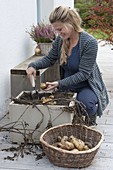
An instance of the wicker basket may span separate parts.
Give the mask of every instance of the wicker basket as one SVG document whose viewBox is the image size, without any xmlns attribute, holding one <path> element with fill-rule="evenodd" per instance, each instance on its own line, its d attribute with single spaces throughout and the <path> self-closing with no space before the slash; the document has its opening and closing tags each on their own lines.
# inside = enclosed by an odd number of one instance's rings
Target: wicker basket
<svg viewBox="0 0 113 170">
<path fill-rule="evenodd" d="M 63 124 L 63 125 L 56 126 L 49 129 L 42 134 L 40 138 L 40 141 L 42 145 L 43 149 L 45 153 L 49 159 L 53 164 L 58 166 L 71 168 L 72 167 L 79 168 L 88 167 L 91 163 L 99 148 L 103 140 L 103 134 L 97 131 L 86 126 L 82 125 Z M 93 146 L 94 147 L 86 151 L 80 151 L 77 153 L 72 152 L 53 146 L 52 144 L 56 142 L 59 135 L 62 136 L 69 136 L 73 135 L 82 140 L 85 142 L 90 142 Z"/>
</svg>

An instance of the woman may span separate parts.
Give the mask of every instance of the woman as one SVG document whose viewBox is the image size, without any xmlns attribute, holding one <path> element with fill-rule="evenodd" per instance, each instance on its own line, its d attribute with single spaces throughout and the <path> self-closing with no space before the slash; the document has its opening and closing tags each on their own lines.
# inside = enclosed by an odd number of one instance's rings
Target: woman
<svg viewBox="0 0 113 170">
<path fill-rule="evenodd" d="M 59 6 L 52 11 L 49 18 L 50 22 L 58 35 L 56 39 L 53 43 L 52 48 L 47 56 L 43 57 L 42 59 L 30 64 L 26 71 L 29 78 L 32 74 L 36 78 L 36 70 L 49 67 L 51 66 L 58 60 L 61 70 L 62 75 L 62 79 L 57 81 L 51 82 L 46 82 L 47 86 L 47 90 L 51 90 L 57 88 L 64 91 L 72 91 L 77 93 L 77 100 L 82 102 L 86 106 L 86 110 L 89 116 L 90 120 L 90 125 L 96 125 L 96 116 L 101 116 L 108 103 L 108 97 L 105 85 L 104 84 L 98 66 L 96 62 L 98 48 L 98 44 L 96 39 L 92 36 L 84 31 L 81 27 L 81 19 L 77 11 L 68 7 Z"/>
</svg>

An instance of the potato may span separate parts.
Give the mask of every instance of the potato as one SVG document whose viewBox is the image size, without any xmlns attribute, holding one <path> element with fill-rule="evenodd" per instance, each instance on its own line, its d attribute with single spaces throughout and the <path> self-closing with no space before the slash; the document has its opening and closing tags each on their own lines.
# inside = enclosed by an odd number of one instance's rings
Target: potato
<svg viewBox="0 0 113 170">
<path fill-rule="evenodd" d="M 61 136 L 58 136 L 57 139 L 58 142 L 61 142 L 61 138 L 62 140 Z"/>
<path fill-rule="evenodd" d="M 67 149 L 66 146 L 59 142 L 57 146 L 58 147 L 62 149 L 66 149 L 65 150 Z"/>
<path fill-rule="evenodd" d="M 47 87 L 46 83 L 41 83 L 40 86 L 41 89 L 43 90 L 47 88 Z"/>
<path fill-rule="evenodd" d="M 89 149 L 88 145 L 84 145 L 83 151 L 84 150 L 89 150 Z"/>
<path fill-rule="evenodd" d="M 66 141 L 64 144 L 67 150 L 73 150 L 74 148 L 74 144 L 73 144 L 70 142 Z"/>
<path fill-rule="evenodd" d="M 65 143 L 68 139 L 68 137 L 67 136 L 63 136 L 61 139 L 61 142 L 64 146 L 65 144 Z"/>
<path fill-rule="evenodd" d="M 73 143 L 74 146 L 80 151 L 82 151 L 84 147 L 85 143 L 81 140 L 76 138 L 77 137 L 71 136 L 70 136 L 69 140 L 72 144 Z"/>
<path fill-rule="evenodd" d="M 48 97 L 54 99 L 54 95 L 51 95 Z"/>
<path fill-rule="evenodd" d="M 78 149 L 75 148 L 69 152 L 73 153 L 78 153 L 80 151 Z"/>
<path fill-rule="evenodd" d="M 42 104 L 49 103 L 47 102 L 53 101 L 51 100 L 53 99 L 49 98 L 42 97 L 41 100 Z"/>
<path fill-rule="evenodd" d="M 57 140 L 60 142 L 59 144 L 62 149 L 70 150 L 74 149 L 74 145 L 70 142 L 68 140 L 68 136 L 62 136 L 64 137 L 58 136 Z"/>
</svg>

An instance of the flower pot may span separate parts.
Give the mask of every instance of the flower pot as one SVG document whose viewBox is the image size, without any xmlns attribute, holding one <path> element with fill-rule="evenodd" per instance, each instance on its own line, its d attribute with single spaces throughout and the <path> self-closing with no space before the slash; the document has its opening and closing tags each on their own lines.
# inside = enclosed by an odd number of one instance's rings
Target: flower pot
<svg viewBox="0 0 113 170">
<path fill-rule="evenodd" d="M 52 43 L 38 43 L 39 47 L 41 51 L 41 54 L 44 55 L 48 55 L 48 53 L 50 50 L 52 46 Z"/>
</svg>

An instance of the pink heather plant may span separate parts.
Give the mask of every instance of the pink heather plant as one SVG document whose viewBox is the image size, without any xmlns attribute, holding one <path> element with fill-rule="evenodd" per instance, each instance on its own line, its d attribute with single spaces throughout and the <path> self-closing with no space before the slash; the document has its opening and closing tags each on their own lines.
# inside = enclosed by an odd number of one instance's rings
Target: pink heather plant
<svg viewBox="0 0 113 170">
<path fill-rule="evenodd" d="M 39 24 L 35 26 L 33 25 L 31 28 L 30 32 L 27 31 L 27 33 L 31 36 L 29 37 L 33 39 L 32 40 L 38 43 L 48 43 L 52 42 L 55 38 L 56 36 L 54 31 L 51 25 L 50 24 L 46 24 L 42 23 L 40 24 Z"/>
</svg>

